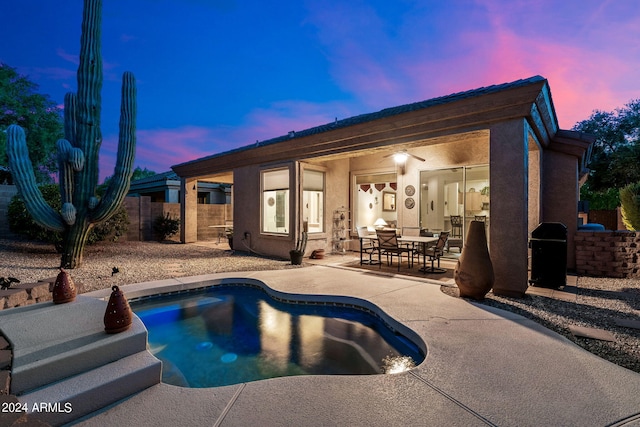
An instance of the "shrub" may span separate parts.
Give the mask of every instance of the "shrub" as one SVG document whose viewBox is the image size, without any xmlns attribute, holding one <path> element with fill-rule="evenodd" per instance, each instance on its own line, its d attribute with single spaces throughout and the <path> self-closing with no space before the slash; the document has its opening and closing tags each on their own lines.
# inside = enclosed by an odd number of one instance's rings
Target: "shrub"
<svg viewBox="0 0 640 427">
<path fill-rule="evenodd" d="M 126 235 L 128 229 L 129 221 L 128 214 L 125 207 L 122 204 L 115 214 L 108 219 L 96 225 L 91 231 L 87 239 L 87 244 L 93 244 L 100 241 L 117 241 L 119 237 Z"/>
<path fill-rule="evenodd" d="M 25 205 L 20 195 L 16 195 L 12 199 L 8 207 L 8 218 L 10 230 L 15 233 L 24 236 L 28 239 L 46 242 L 54 244 L 57 248 L 60 247 L 63 239 L 62 233 L 53 231 L 40 226 L 34 222 Z M 122 205 L 117 212 L 110 218 L 94 227 L 90 232 L 87 242 L 91 244 L 101 241 L 110 240 L 115 241 L 122 235 L 126 233 L 129 222 L 127 213 L 125 208 Z M 46 202 L 58 212 L 61 208 L 61 199 L 58 185 L 54 184 L 48 184 L 40 186 L 40 190 Z"/>
<path fill-rule="evenodd" d="M 180 219 L 178 218 L 173 219 L 167 211 L 165 216 L 160 215 L 155 218 L 154 222 L 153 227 L 156 237 L 158 241 L 162 241 L 175 234 L 180 230 Z"/>
<path fill-rule="evenodd" d="M 9 204 L 7 213 L 10 230 L 15 233 L 23 236 L 30 240 L 46 242 L 56 245 L 62 243 L 62 237 L 61 233 L 50 230 L 40 226 L 34 222 L 19 194 L 13 197 Z M 40 185 L 40 190 L 45 200 L 55 211 L 60 211 L 61 207 L 61 200 L 58 186 L 53 184 Z"/>
<path fill-rule="evenodd" d="M 620 190 L 621 210 L 623 223 L 628 230 L 640 230 L 640 182 L 636 183 L 630 184 Z"/>
</svg>

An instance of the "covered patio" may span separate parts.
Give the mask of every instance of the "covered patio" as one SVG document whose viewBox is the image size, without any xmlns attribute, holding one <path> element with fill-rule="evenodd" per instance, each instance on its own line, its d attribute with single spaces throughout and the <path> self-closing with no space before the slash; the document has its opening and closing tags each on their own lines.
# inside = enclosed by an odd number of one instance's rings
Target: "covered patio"
<svg viewBox="0 0 640 427">
<path fill-rule="evenodd" d="M 579 182 L 584 177 L 592 138 L 586 135 L 559 129 L 548 82 L 542 77 L 536 76 L 523 80 L 482 88 L 340 120 L 310 129 L 290 132 L 280 137 L 173 166 L 181 181 L 182 242 L 187 243 L 197 240 L 196 182 L 204 180 L 233 184 L 234 249 L 287 258 L 304 230 L 309 234 L 306 255 L 317 249 L 334 252 L 358 249 L 356 226 L 373 227 L 378 218 L 397 230 L 408 227 L 434 231 L 453 231 L 454 222 L 461 218 L 460 238 L 464 239 L 469 222 L 479 216 L 485 217 L 490 252 L 496 277 L 494 294 L 522 296 L 528 287 L 528 236 L 540 222 L 563 222 L 568 228 L 568 268 L 575 268 L 574 234 L 577 230 Z"/>
</svg>

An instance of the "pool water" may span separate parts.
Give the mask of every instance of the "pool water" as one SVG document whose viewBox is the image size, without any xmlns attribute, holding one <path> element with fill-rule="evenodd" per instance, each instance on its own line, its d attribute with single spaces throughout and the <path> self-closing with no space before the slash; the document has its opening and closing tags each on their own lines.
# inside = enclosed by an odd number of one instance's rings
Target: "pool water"
<svg viewBox="0 0 640 427">
<path fill-rule="evenodd" d="M 424 355 L 420 348 L 406 338 L 394 332 L 377 317 L 366 311 L 349 307 L 338 307 L 328 304 L 298 304 L 273 300 L 264 290 L 256 287 L 239 285 L 217 285 L 200 292 L 149 298 L 131 303 L 131 307 L 147 327 L 150 350 L 163 362 L 163 382 L 186 387 L 212 387 L 293 375 L 323 375 L 392 373 L 408 369 L 422 362 Z"/>
</svg>

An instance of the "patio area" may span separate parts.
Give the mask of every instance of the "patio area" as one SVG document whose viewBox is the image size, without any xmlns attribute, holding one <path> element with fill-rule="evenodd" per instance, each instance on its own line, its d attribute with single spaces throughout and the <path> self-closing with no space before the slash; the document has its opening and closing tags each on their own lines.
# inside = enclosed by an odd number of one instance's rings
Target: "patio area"
<svg viewBox="0 0 640 427">
<path fill-rule="evenodd" d="M 363 299 L 370 302 L 417 333 L 427 346 L 427 359 L 412 371 L 394 375 L 352 376 L 305 376 L 281 378 L 209 389 L 188 389 L 159 384 L 81 421 L 82 426 L 122 425 L 127 424 L 143 426 L 168 425 L 198 426 L 203 425 L 456 425 L 464 426 L 489 425 L 631 425 L 640 421 L 640 375 L 600 359 L 536 323 L 515 314 L 450 297 L 440 292 L 440 282 L 418 277 L 376 274 L 343 266 L 348 260 L 338 256 L 320 260 L 323 264 L 300 269 L 209 275 L 125 286 L 125 291 L 130 297 L 158 291 L 164 287 L 197 287 L 208 280 L 232 277 L 245 277 L 259 280 L 276 291 L 306 295 L 340 295 Z M 104 298 L 108 291 L 96 291 L 91 296 Z"/>
</svg>

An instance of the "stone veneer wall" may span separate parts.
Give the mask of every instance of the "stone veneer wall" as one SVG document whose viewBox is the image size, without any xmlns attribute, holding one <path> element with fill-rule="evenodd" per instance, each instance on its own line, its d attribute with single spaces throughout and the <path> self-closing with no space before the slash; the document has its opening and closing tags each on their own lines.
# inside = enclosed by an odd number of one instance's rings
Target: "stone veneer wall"
<svg viewBox="0 0 640 427">
<path fill-rule="evenodd" d="M 576 274 L 581 275 L 621 278 L 635 278 L 640 277 L 640 262 L 639 258 L 640 238 L 640 232 L 628 231 L 598 231 L 594 232 L 578 231 L 574 238 L 576 249 Z"/>
</svg>

